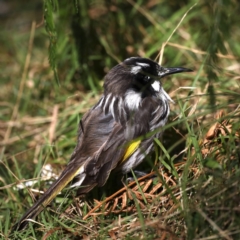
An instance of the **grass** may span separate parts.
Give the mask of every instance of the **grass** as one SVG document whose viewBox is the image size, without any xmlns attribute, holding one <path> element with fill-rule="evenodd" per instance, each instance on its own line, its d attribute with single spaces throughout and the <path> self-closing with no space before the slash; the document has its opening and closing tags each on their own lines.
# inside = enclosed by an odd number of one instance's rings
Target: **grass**
<svg viewBox="0 0 240 240">
<path fill-rule="evenodd" d="M 95 189 L 85 198 L 81 199 L 76 198 L 73 191 L 64 190 L 49 207 L 36 219 L 36 223 L 24 231 L 13 234 L 18 239 L 72 239 L 81 237 L 87 239 L 239 239 L 239 191 L 240 127 L 239 62 L 240 50 L 238 42 L 240 33 L 239 26 L 239 7 L 236 1 L 197 1 L 170 1 L 112 1 L 108 3 L 104 1 L 89 1 L 73 5 L 52 1 L 45 0 L 43 6 L 52 8 L 47 20 L 47 32 L 45 29 L 42 14 L 41 1 L 28 7 L 26 3 L 13 2 L 7 6 L 19 10 L 11 17 L 9 12 L 1 18 L 1 33 L 0 118 L 0 231 L 2 239 L 13 239 L 10 235 L 11 227 L 39 195 L 48 188 L 52 178 L 59 174 L 67 163 L 76 142 L 78 123 L 84 113 L 98 101 L 102 91 L 103 77 L 109 69 L 127 57 L 138 55 L 154 59 L 159 55 L 163 66 L 182 66 L 194 69 L 194 73 L 184 73 L 163 79 L 164 88 L 176 102 L 172 106 L 168 124 L 164 128 L 164 138 L 155 141 L 156 155 L 146 157 L 146 165 L 154 170 L 155 178 L 144 177 L 124 186 L 119 175 L 119 186 L 115 181 L 116 176 L 111 176 L 105 188 Z M 20 189 L 20 183 L 37 180 L 34 185 Z M 50 172 L 45 168 L 50 165 Z"/>
</svg>

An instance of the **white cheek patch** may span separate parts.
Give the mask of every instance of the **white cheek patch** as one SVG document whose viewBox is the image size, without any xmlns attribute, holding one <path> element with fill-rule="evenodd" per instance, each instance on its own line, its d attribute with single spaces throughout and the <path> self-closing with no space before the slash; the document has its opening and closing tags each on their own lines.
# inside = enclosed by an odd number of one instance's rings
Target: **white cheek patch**
<svg viewBox="0 0 240 240">
<path fill-rule="evenodd" d="M 142 99 L 141 94 L 141 93 L 136 92 L 132 90 L 128 90 L 125 95 L 125 100 L 124 100 L 126 105 L 130 110 L 134 110 L 138 109 Z"/>
<path fill-rule="evenodd" d="M 131 68 L 131 73 L 136 74 L 141 71 L 142 67 L 140 66 L 135 66 Z"/>
<path fill-rule="evenodd" d="M 156 92 L 159 92 L 161 87 L 160 84 L 160 82 L 158 81 L 154 81 L 151 85 Z"/>
</svg>

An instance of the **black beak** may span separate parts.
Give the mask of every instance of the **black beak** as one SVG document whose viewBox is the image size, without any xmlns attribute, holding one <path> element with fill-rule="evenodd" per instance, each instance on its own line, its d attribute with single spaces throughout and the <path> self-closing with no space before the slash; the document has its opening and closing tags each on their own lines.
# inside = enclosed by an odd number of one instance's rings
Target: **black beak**
<svg viewBox="0 0 240 240">
<path fill-rule="evenodd" d="M 161 78 L 165 76 L 177 73 L 184 72 L 192 72 L 193 70 L 181 67 L 176 67 L 174 68 L 162 68 L 159 72 L 158 74 Z"/>
</svg>

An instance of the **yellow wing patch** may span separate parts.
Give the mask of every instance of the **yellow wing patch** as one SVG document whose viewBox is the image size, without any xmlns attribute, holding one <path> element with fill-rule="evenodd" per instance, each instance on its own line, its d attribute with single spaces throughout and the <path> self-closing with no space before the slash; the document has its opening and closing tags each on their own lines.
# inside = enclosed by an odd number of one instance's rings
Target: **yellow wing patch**
<svg viewBox="0 0 240 240">
<path fill-rule="evenodd" d="M 138 140 L 134 141 L 130 144 L 126 150 L 125 154 L 122 161 L 123 162 L 129 158 L 136 150 L 139 146 L 141 142 L 141 140 Z"/>
</svg>

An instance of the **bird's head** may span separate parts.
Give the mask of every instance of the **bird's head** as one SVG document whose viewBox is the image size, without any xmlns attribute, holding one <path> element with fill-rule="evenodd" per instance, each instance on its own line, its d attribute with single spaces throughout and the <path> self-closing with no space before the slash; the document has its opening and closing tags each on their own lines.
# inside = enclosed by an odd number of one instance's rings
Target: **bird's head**
<svg viewBox="0 0 240 240">
<path fill-rule="evenodd" d="M 156 81 L 160 82 L 159 80 L 163 77 L 169 75 L 182 72 L 189 72 L 193 70 L 181 67 L 170 68 L 166 68 L 161 66 L 156 62 L 146 58 L 136 57 L 132 57 L 128 58 L 121 63 L 112 68 L 106 76 L 104 86 L 106 93 L 112 93 L 118 95 L 124 94 L 127 90 L 132 89 L 138 91 L 142 91 L 142 92 L 150 90 L 152 88 L 152 84 Z"/>
</svg>

